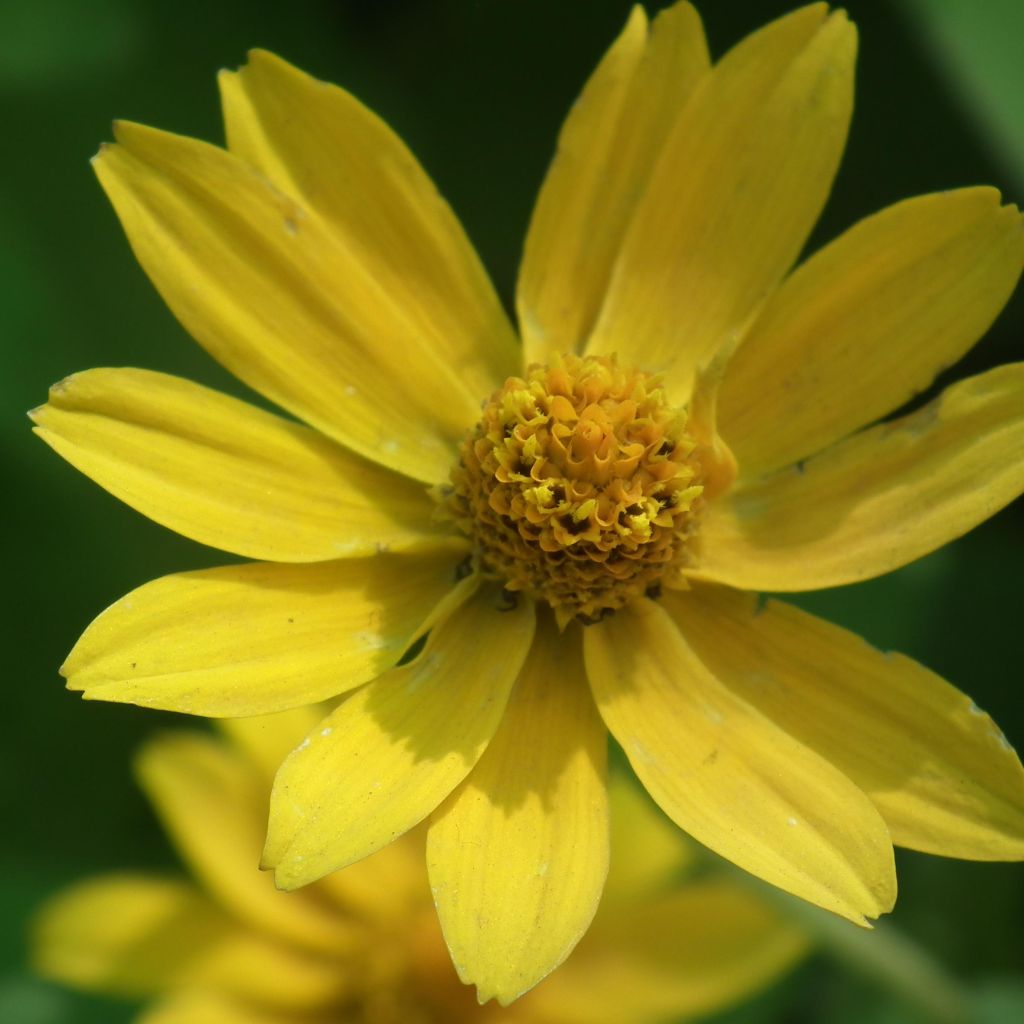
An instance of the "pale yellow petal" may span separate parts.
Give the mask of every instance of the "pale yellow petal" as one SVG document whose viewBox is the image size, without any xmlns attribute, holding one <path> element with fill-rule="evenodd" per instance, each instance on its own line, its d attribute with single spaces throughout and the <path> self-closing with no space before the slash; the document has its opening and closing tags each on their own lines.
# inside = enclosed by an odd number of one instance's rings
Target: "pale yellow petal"
<svg viewBox="0 0 1024 1024">
<path fill-rule="evenodd" d="M 615 352 L 648 370 L 666 371 L 666 383 L 680 402 L 688 397 L 695 371 L 741 331 L 795 261 L 828 195 L 844 144 L 851 112 L 856 33 L 841 11 L 829 16 L 825 4 L 813 4 L 775 22 L 739 43 L 699 84 L 666 143 L 626 235 L 588 351 L 603 354 Z"/>
<path fill-rule="evenodd" d="M 631 908 L 637 901 L 665 891 L 671 883 L 680 881 L 684 874 L 696 863 L 696 847 L 664 814 L 638 784 L 618 774 L 611 777 L 609 789 L 609 799 L 612 824 L 609 873 L 596 920 L 605 920 L 622 908 Z"/>
<path fill-rule="evenodd" d="M 87 629 L 61 668 L 70 689 L 81 691 L 86 699 L 100 699 L 214 717 L 259 715 L 317 702 L 365 683 L 396 663 L 424 621 L 452 587 L 458 553 L 443 550 L 427 554 L 382 554 L 368 558 L 303 565 L 256 563 L 171 575 L 143 585 L 104 611 Z"/>
<path fill-rule="evenodd" d="M 317 894 L 329 900 L 347 916 L 355 916 L 364 921 L 382 923 L 386 927 L 408 928 L 412 916 L 422 913 L 424 907 L 430 906 L 430 895 L 424 859 L 425 826 L 417 826 L 371 855 L 325 876 L 314 884 Z"/>
<path fill-rule="evenodd" d="M 343 89 L 315 79 L 267 51 L 254 50 L 238 72 L 221 71 L 219 81 L 229 150 L 267 176 L 273 184 L 324 219 L 346 247 L 404 311 L 419 336 L 455 368 L 474 394 L 485 397 L 518 369 L 521 350 L 485 270 L 454 214 L 402 140 L 378 117 Z"/>
<path fill-rule="evenodd" d="M 612 1006 L 616 1024 L 644 1024 L 717 1012 L 759 991 L 792 967 L 807 950 L 807 941 L 794 926 L 780 919 L 771 909 L 731 881 L 704 881 L 685 885 L 659 899 L 625 909 L 613 928 L 596 929 L 586 936 L 574 955 L 543 985 L 527 995 L 520 1005 L 525 1019 L 562 1024 L 607 1024 Z"/>
<path fill-rule="evenodd" d="M 622 747 L 641 782 L 671 818 L 698 841 L 766 881 L 858 923 L 891 909 L 895 896 L 894 854 L 884 822 L 865 795 L 831 764 L 780 729 L 716 678 L 680 635 L 666 612 L 656 603 L 643 600 L 585 631 L 586 671 L 605 722 Z"/>
<path fill-rule="evenodd" d="M 246 928 L 240 928 L 215 948 L 181 981 L 181 987 L 222 993 L 257 1004 L 268 1013 L 276 1009 L 299 1012 L 302 1021 L 309 1012 L 334 1007 L 342 996 L 356 985 L 350 970 L 336 960 L 314 957 L 264 937 Z"/>
<path fill-rule="evenodd" d="M 269 787 L 281 763 L 288 754 L 330 709 L 330 701 L 318 704 L 305 705 L 280 712 L 248 717 L 216 719 L 215 725 L 245 757 Z"/>
<path fill-rule="evenodd" d="M 119 872 L 95 877 L 60 892 L 45 904 L 33 923 L 31 945 L 33 967 L 38 973 L 81 989 L 138 998 L 148 996 L 171 987 L 214 946 L 222 941 L 232 927 L 229 918 L 188 882 Z"/>
<path fill-rule="evenodd" d="M 33 956 L 36 969 L 45 975 L 86 990 L 139 998 L 158 993 L 190 988 L 234 996 L 273 1008 L 307 1010 L 335 1001 L 350 981 L 337 963 L 301 954 L 235 924 L 227 915 L 188 884 L 144 876 L 119 874 L 94 878 L 63 891 L 44 906 L 34 925 Z"/>
<path fill-rule="evenodd" d="M 992 188 L 970 188 L 903 201 L 859 223 L 806 262 L 782 286 L 759 317 L 730 364 L 719 396 L 718 423 L 748 478 L 806 457 L 889 412 L 927 388 L 939 373 L 960 359 L 987 329 L 1006 302 L 1024 266 L 1024 223 L 1015 207 L 1001 207 L 999 193 Z"/>
<path fill-rule="evenodd" d="M 710 66 L 699 16 L 689 3 L 681 2 L 661 12 L 649 28 L 642 7 L 634 6 L 624 29 L 596 69 L 569 114 L 559 136 L 557 152 L 543 184 L 529 228 L 518 285 L 517 304 L 527 362 L 548 360 L 552 354 L 580 350 L 596 320 L 625 231 L 666 139 L 695 86 Z"/>
<path fill-rule="evenodd" d="M 935 854 L 977 860 L 1024 860 L 1024 768 L 998 727 L 964 695 L 912 659 L 875 650 L 857 636 L 776 600 L 760 608 L 755 596 L 703 585 L 689 592 L 666 595 L 664 601 L 685 638 L 711 671 L 737 694 L 848 775 L 877 805 L 896 843 Z"/>
<path fill-rule="evenodd" d="M 51 388 L 49 403 L 31 413 L 39 436 L 78 469 L 142 514 L 192 539 L 242 556 L 290 562 L 306 562 L 365 554 L 386 548 L 402 549 L 433 544 L 440 534 L 431 525 L 432 502 L 419 486 L 348 453 L 311 430 L 184 379 L 138 369 L 96 369 L 73 375 Z"/>
<path fill-rule="evenodd" d="M 503 1006 L 522 995 L 561 963 L 579 941 L 594 916 L 608 870 L 608 806 L 605 775 L 607 735 L 587 686 L 577 631 L 560 635 L 550 615 L 539 621 L 533 648 L 513 691 L 500 726 L 473 772 L 433 816 L 428 832 L 427 857 L 431 885 L 445 938 L 462 981 L 475 985 L 481 1003 L 494 997 Z"/>
<path fill-rule="evenodd" d="M 284 894 L 275 889 L 272 878 L 258 867 L 263 842 L 268 790 L 243 756 L 215 738 L 193 733 L 167 733 L 145 745 L 136 761 L 136 773 L 166 831 L 196 877 L 217 902 L 239 920 L 258 931 L 272 935 L 293 946 L 329 954 L 344 950 L 353 938 L 350 928 L 308 893 Z"/>
<path fill-rule="evenodd" d="M 933 402 L 911 415 L 864 431 L 807 460 L 739 488 L 709 504 L 701 518 L 697 540 L 700 552 L 692 576 L 750 590 L 793 591 L 824 588 L 866 579 L 891 571 L 942 546 L 987 519 L 1024 491 L 1024 363 L 1007 365 L 950 386 Z"/>
<path fill-rule="evenodd" d="M 294 889 L 372 853 L 423 820 L 473 768 L 496 730 L 512 686 L 530 646 L 534 628 L 533 604 L 523 599 L 510 609 L 502 605 L 498 593 L 488 586 L 430 633 L 424 650 L 412 663 L 395 669 L 352 694 L 286 759 L 274 784 L 264 865 L 275 869 L 278 886 Z"/>
<path fill-rule="evenodd" d="M 415 479 L 432 483 L 446 479 L 458 440 L 478 416 L 480 395 L 473 392 L 398 300 L 329 226 L 297 200 L 274 188 L 261 173 L 225 151 L 205 143 L 122 122 L 115 127 L 119 145 L 104 147 L 94 162 L 99 179 L 115 207 L 136 256 L 175 315 L 200 344 L 244 382 L 313 427 L 363 455 Z"/>
<path fill-rule="evenodd" d="M 144 1010 L 141 1016 L 135 1020 L 135 1024 L 317 1024 L 326 1018 L 303 1016 L 299 1019 L 285 1011 L 277 1011 L 209 991 L 188 991 L 171 996 Z"/>
</svg>

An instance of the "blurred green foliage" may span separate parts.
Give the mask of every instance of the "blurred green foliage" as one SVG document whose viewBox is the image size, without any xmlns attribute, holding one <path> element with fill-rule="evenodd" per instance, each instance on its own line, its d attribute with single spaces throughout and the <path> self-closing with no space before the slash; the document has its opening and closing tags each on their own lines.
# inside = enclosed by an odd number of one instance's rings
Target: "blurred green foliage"
<svg viewBox="0 0 1024 1024">
<path fill-rule="evenodd" d="M 223 556 L 176 537 L 120 505 L 31 438 L 24 412 L 45 400 L 48 384 L 90 365 L 135 365 L 179 373 L 239 394 L 242 390 L 186 337 L 139 271 L 87 163 L 116 115 L 220 142 L 214 72 L 257 44 L 274 50 L 320 77 L 345 85 L 385 117 L 412 146 L 465 222 L 506 300 L 510 300 L 523 232 L 562 117 L 628 10 L 623 0 L 291 0 L 290 4 L 236 0 L 0 0 L 0 115 L 6 156 L 0 165 L 0 304 L 4 350 L 1 411 L 4 443 L 6 709 L 0 719 L 4 837 L 0 881 L 0 1020 L 14 1024 L 112 1024 L 130 1019 L 131 1009 L 62 991 L 30 977 L 24 965 L 24 934 L 31 907 L 64 883 L 114 866 L 173 868 L 173 859 L 127 769 L 141 737 L 173 723 L 173 716 L 102 704 L 85 705 L 62 689 L 56 666 L 91 617 L 126 590 L 163 573 L 224 562 Z M 887 203 L 919 192 L 978 183 L 998 184 L 1011 199 L 1024 199 L 1024 99 L 1020 53 L 1024 6 L 1014 0 L 849 0 L 848 9 L 861 28 L 858 107 L 846 159 L 813 246 Z M 952 547 L 885 579 L 801 600 L 806 607 L 921 660 L 966 690 L 1001 723 L 1011 741 L 1024 747 L 1019 579 L 1024 563 L 1024 511 L 1019 503 Z M 1024 1021 L 1024 867 L 959 863 L 900 853 L 901 898 L 892 920 L 974 990 L 980 1019 L 995 1024 Z M 728 1022 L 909 1022 L 918 1018 L 873 982 L 822 956 L 753 1004 L 722 1017 Z M 709 0 L 701 7 L 715 53 L 792 5 L 779 0 Z M 1024 297 L 1018 295 L 987 338 L 955 373 L 973 373 L 1023 355 Z"/>
</svg>

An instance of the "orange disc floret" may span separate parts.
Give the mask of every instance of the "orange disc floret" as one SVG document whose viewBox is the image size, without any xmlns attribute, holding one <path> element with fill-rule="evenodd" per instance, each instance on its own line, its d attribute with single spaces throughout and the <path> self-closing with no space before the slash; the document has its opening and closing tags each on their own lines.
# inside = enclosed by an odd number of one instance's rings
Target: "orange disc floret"
<svg viewBox="0 0 1024 1024">
<path fill-rule="evenodd" d="M 507 589 L 526 592 L 549 603 L 563 625 L 572 618 L 592 622 L 657 587 L 666 570 L 683 563 L 702 487 L 694 440 L 686 433 L 686 412 L 670 406 L 656 376 L 620 367 L 614 358 L 564 355 L 548 365 L 530 365 L 525 378 L 511 377 L 485 404 L 480 422 L 462 444 L 460 461 L 453 471 L 449 509 L 473 543 L 480 568 L 504 580 Z"/>
</svg>

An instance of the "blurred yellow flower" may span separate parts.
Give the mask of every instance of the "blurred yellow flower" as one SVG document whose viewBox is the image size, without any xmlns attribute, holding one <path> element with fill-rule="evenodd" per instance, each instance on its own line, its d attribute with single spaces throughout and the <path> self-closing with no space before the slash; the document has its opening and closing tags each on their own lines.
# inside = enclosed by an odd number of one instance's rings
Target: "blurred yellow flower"
<svg viewBox="0 0 1024 1024">
<path fill-rule="evenodd" d="M 775 885 L 859 923 L 892 907 L 896 889 L 892 843 L 943 855 L 992 860 L 1024 858 L 1024 770 L 998 728 L 959 692 L 910 659 L 875 652 L 849 633 L 754 592 L 807 590 L 859 581 L 895 569 L 968 531 L 1024 490 L 1024 364 L 1009 365 L 953 385 L 918 412 L 878 424 L 978 340 L 1011 294 L 1024 262 L 1022 217 L 986 187 L 911 198 L 862 221 L 793 270 L 831 187 L 851 118 L 856 33 L 844 15 L 815 3 L 766 26 L 711 65 L 697 12 L 680 2 L 651 23 L 637 7 L 570 113 L 530 225 L 517 291 L 520 343 L 463 231 L 410 153 L 384 124 L 349 95 L 259 51 L 242 70 L 220 76 L 228 149 L 124 123 L 95 166 L 139 260 L 181 323 L 225 366 L 304 425 L 172 376 L 134 369 L 88 371 L 61 382 L 34 417 L 43 440 L 123 501 L 189 537 L 258 562 L 161 578 L 127 596 L 91 624 L 62 669 L 83 696 L 218 717 L 264 714 L 350 693 L 286 760 L 276 780 L 264 863 L 291 889 L 367 856 L 431 815 L 426 858 L 444 933 L 462 978 L 505 1003 L 532 986 L 568 955 L 595 913 L 607 868 L 606 728 L 666 814 L 700 842 Z M 424 634 L 423 652 L 394 668 Z"/>
<path fill-rule="evenodd" d="M 608 1024 L 641 1024 L 714 1011 L 765 986 L 800 959 L 807 945 L 799 931 L 734 883 L 709 877 L 680 881 L 692 863 L 689 844 L 624 782 L 612 787 L 618 817 L 607 896 L 590 932 L 563 968 L 510 1009 L 480 1006 L 452 969 L 426 884 L 420 829 L 374 855 L 297 893 L 283 894 L 256 867 L 273 768 L 305 726 L 316 725 L 312 711 L 306 709 L 232 724 L 233 745 L 202 734 L 170 733 L 147 744 L 137 762 L 138 776 L 195 881 L 126 872 L 90 879 L 54 896 L 36 917 L 32 957 L 39 973 L 77 988 L 152 1002 L 139 1019 L 147 1024 L 334 1024 L 342 1020 L 370 1024 Z"/>
</svg>

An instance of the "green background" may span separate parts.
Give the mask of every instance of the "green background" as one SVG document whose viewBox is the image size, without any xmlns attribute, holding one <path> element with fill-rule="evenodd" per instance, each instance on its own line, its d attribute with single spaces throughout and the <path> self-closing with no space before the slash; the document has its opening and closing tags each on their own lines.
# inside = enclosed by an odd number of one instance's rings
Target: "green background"
<svg viewBox="0 0 1024 1024">
<path fill-rule="evenodd" d="M 239 0 L 0 0 L 0 240 L 0 319 L 4 351 L 2 375 L 5 707 L 0 719 L 2 838 L 0 854 L 0 1020 L 8 1024 L 127 1022 L 132 1008 L 72 994 L 33 979 L 25 967 L 24 932 L 32 907 L 62 884 L 111 867 L 174 867 L 172 856 L 128 773 L 132 753 L 144 736 L 173 723 L 174 716 L 81 701 L 64 691 L 56 668 L 88 620 L 124 592 L 160 574 L 224 562 L 224 556 L 172 535 L 107 496 L 31 436 L 24 412 L 45 400 L 48 385 L 72 372 L 94 366 L 134 365 L 178 373 L 241 394 L 238 386 L 186 337 L 139 270 L 87 163 L 117 116 L 221 142 L 214 75 L 258 44 L 348 88 L 386 118 L 411 145 L 464 221 L 506 301 L 510 301 L 527 217 L 564 113 L 629 10 L 620 0 L 487 0 L 252 3 Z M 997 184 L 1010 200 L 1024 198 L 1024 73 L 1017 67 L 1024 8 L 1017 0 L 849 0 L 848 9 L 861 28 L 857 110 L 845 162 L 812 247 L 885 204 L 919 192 L 980 183 Z M 1019 579 L 1024 569 L 1024 509 L 1019 502 L 956 544 L 885 579 L 800 600 L 806 607 L 925 662 L 965 690 L 1001 724 L 1012 743 L 1024 746 L 1019 664 L 1024 653 Z M 959 863 L 899 852 L 901 898 L 891 921 L 968 987 L 983 1021 L 1024 1021 L 1024 867 Z M 921 1020 L 892 992 L 834 956 L 821 955 L 756 1003 L 728 1015 L 728 1021 L 871 1022 Z M 772 0 L 708 0 L 702 9 L 714 53 L 793 5 Z M 1018 294 L 989 335 L 955 371 L 960 376 L 1024 356 L 1024 297 Z"/>
</svg>

